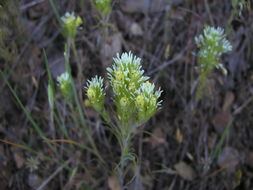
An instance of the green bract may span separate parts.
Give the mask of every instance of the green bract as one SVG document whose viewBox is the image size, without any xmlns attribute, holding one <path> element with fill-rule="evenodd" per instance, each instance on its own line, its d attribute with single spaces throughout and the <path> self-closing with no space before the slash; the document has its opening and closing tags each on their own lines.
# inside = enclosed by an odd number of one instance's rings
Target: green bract
<svg viewBox="0 0 253 190">
<path fill-rule="evenodd" d="M 223 29 L 219 27 L 216 28 L 208 26 L 204 28 L 203 34 L 202 34 L 197 37 L 195 37 L 195 41 L 199 49 L 198 55 L 200 67 L 201 67 L 202 71 L 211 70 L 215 67 L 217 68 L 221 68 L 223 70 L 224 74 L 226 74 L 226 70 L 220 62 L 220 56 L 224 53 L 226 53 L 232 50 L 232 46 L 228 40 L 227 40 Z"/>
<path fill-rule="evenodd" d="M 68 72 L 65 72 L 63 73 L 59 76 L 57 78 L 58 84 L 60 88 L 61 92 L 66 99 L 70 99 L 72 95 L 71 84 L 71 80 L 70 76 Z"/>
<path fill-rule="evenodd" d="M 94 109 L 100 113 L 103 109 L 104 108 L 104 104 L 105 94 L 103 84 L 103 79 L 101 77 L 95 76 L 95 77 L 88 81 L 87 84 L 86 91 L 87 89 L 87 95 L 90 102 Z"/>
<path fill-rule="evenodd" d="M 74 12 L 70 13 L 68 11 L 63 17 L 62 15 L 61 19 L 63 23 L 63 30 L 64 34 L 68 37 L 74 38 L 76 34 L 77 29 L 79 28 L 82 23 L 82 21 L 81 17 L 77 16 L 75 16 Z"/>
</svg>

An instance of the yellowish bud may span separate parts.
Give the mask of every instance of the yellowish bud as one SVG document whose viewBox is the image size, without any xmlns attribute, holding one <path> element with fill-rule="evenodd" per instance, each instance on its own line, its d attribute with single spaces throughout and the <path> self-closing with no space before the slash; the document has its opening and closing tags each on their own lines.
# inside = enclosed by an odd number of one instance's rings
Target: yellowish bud
<svg viewBox="0 0 253 190">
<path fill-rule="evenodd" d="M 120 100 L 120 104 L 123 108 L 124 107 L 128 106 L 129 102 L 129 99 L 125 97 L 122 97 Z"/>
<path fill-rule="evenodd" d="M 82 20 L 80 16 L 79 15 L 76 19 L 76 25 L 78 25 L 78 26 L 82 24 Z"/>
<path fill-rule="evenodd" d="M 91 106 L 91 102 L 87 99 L 86 98 L 83 102 L 83 105 L 86 107 L 90 107 Z"/>
<path fill-rule="evenodd" d="M 117 71 L 115 75 L 115 79 L 118 81 L 123 82 L 125 78 L 124 75 L 125 74 L 121 71 Z"/>
<path fill-rule="evenodd" d="M 143 96 L 139 95 L 136 97 L 136 102 L 137 108 L 141 109 L 144 108 L 145 104 L 145 100 Z"/>
<path fill-rule="evenodd" d="M 136 87 L 135 83 L 130 83 L 129 86 L 130 89 L 135 89 Z"/>
<path fill-rule="evenodd" d="M 96 93 L 94 89 L 90 88 L 89 88 L 87 92 L 87 95 L 90 101 L 93 101 L 96 97 Z"/>
</svg>

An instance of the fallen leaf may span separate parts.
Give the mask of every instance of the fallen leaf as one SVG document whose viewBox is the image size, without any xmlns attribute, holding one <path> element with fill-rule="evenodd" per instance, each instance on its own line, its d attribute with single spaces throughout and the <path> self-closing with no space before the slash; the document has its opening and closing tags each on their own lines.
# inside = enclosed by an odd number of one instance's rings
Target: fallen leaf
<svg viewBox="0 0 253 190">
<path fill-rule="evenodd" d="M 220 155 L 219 154 L 218 160 L 218 164 L 221 168 L 225 168 L 228 173 L 234 173 L 236 170 L 236 168 L 240 161 L 240 157 L 239 153 L 235 148 L 231 147 L 225 147 Z"/>
<path fill-rule="evenodd" d="M 225 97 L 222 109 L 224 112 L 230 111 L 229 110 L 233 103 L 235 99 L 235 96 L 233 92 L 229 91 L 230 92 L 227 92 Z"/>
<path fill-rule="evenodd" d="M 213 118 L 212 122 L 216 131 L 220 134 L 222 133 L 232 119 L 232 115 L 228 112 L 220 112 L 216 114 Z"/>
<path fill-rule="evenodd" d="M 196 173 L 193 168 L 184 162 L 180 162 L 174 165 L 174 166 L 176 170 L 178 175 L 182 177 L 182 178 L 186 180 L 191 181 L 195 178 L 196 178 Z"/>
<path fill-rule="evenodd" d="M 26 161 L 24 157 L 24 154 L 18 149 L 14 147 L 11 148 L 11 149 L 13 153 L 14 158 L 17 168 L 21 168 L 25 163 Z"/>
<path fill-rule="evenodd" d="M 117 178 L 114 176 L 110 176 L 108 179 L 108 185 L 110 189 L 111 190 L 121 190 L 121 188 Z"/>
<path fill-rule="evenodd" d="M 156 128 L 152 131 L 152 136 L 144 139 L 144 142 L 147 142 L 151 144 L 152 149 L 153 149 L 159 146 L 167 143 L 166 139 L 165 138 L 165 134 L 162 128 L 158 127 Z"/>
</svg>

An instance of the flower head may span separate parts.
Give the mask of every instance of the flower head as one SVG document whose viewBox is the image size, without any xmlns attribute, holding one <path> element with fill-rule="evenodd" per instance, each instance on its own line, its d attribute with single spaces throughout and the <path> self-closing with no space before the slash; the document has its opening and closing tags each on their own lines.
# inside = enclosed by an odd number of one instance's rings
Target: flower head
<svg viewBox="0 0 253 190">
<path fill-rule="evenodd" d="M 116 58 L 113 58 L 114 62 L 114 64 L 111 68 L 107 68 L 109 80 L 110 80 L 115 96 L 123 96 L 131 98 L 135 97 L 135 91 L 139 88 L 142 83 L 149 79 L 149 77 L 147 77 L 143 76 L 144 70 L 142 70 L 141 65 L 141 59 L 135 56 L 130 52 L 128 53 L 124 53 L 120 56 L 118 53 Z"/>
<path fill-rule="evenodd" d="M 74 12 L 70 13 L 68 11 L 63 17 L 62 15 L 61 19 L 63 23 L 63 30 L 65 35 L 73 38 L 75 37 L 77 29 L 79 28 L 82 23 L 82 20 L 80 16 L 75 16 Z"/>
<path fill-rule="evenodd" d="M 223 29 L 219 27 L 216 28 L 208 26 L 204 28 L 203 34 L 201 34 L 197 37 L 195 37 L 195 41 L 199 50 L 198 54 L 199 60 L 202 70 L 209 69 L 211 70 L 214 67 L 223 68 L 224 71 L 223 65 L 221 65 L 219 60 L 221 55 L 228 52 L 232 50 L 232 46 L 228 40 L 227 41 L 226 36 L 224 33 L 224 29 Z"/>
<path fill-rule="evenodd" d="M 67 72 L 62 73 L 60 76 L 57 77 L 58 84 L 60 88 L 61 92 L 66 99 L 67 99 L 71 98 L 72 94 L 71 85 L 71 77 L 69 73 Z"/>
<path fill-rule="evenodd" d="M 146 121 L 155 114 L 155 113 L 161 106 L 161 102 L 163 101 L 158 101 L 159 97 L 161 96 L 162 90 L 159 89 L 155 91 L 155 89 L 154 91 L 155 85 L 147 81 L 148 82 L 142 83 L 142 84 L 136 93 L 137 95 L 135 101 L 136 107 L 138 111 L 138 120 L 141 122 Z"/>
<path fill-rule="evenodd" d="M 94 0 L 94 3 L 95 7 L 99 13 L 100 12 L 103 16 L 106 16 L 110 10 L 111 6 L 111 0 Z"/>
<path fill-rule="evenodd" d="M 103 85 L 103 81 L 102 77 L 95 76 L 95 77 L 90 80 L 88 80 L 86 89 L 87 91 L 87 95 L 90 102 L 94 109 L 98 111 L 99 113 L 103 108 L 104 104 L 105 94 Z"/>
</svg>

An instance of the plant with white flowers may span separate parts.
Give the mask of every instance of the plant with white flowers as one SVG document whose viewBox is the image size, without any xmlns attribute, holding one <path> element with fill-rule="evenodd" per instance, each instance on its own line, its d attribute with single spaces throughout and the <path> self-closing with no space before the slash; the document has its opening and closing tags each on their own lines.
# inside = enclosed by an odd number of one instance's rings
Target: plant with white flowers
<svg viewBox="0 0 253 190">
<path fill-rule="evenodd" d="M 72 12 L 72 13 L 66 12 L 64 16 L 61 17 L 63 32 L 65 36 L 73 38 L 76 36 L 76 32 L 78 28 L 79 28 L 82 23 L 82 20 L 80 16 L 75 16 L 74 12 Z"/>
<path fill-rule="evenodd" d="M 135 157 L 131 149 L 131 141 L 134 135 L 136 128 L 151 118 L 161 106 L 161 101 L 159 101 L 162 91 L 159 89 L 155 91 L 155 85 L 148 81 L 149 77 L 143 75 L 144 71 L 141 66 L 141 59 L 136 57 L 130 52 L 121 55 L 117 54 L 117 57 L 113 59 L 114 61 L 112 68 L 107 68 L 109 81 L 114 94 L 113 101 L 115 105 L 116 111 L 113 118 L 116 118 L 116 125 L 110 125 L 110 128 L 118 140 L 121 148 L 121 156 L 119 166 L 121 174 L 121 181 L 124 175 L 124 169 L 127 165 L 128 161 L 135 161 Z M 86 89 L 87 91 L 87 96 L 93 108 L 98 111 L 106 121 L 112 121 L 108 119 L 109 114 L 104 106 L 105 90 L 103 87 L 103 79 L 96 77 L 88 81 Z"/>
<path fill-rule="evenodd" d="M 198 100 L 201 97 L 203 89 L 205 88 L 207 76 L 211 71 L 215 68 L 221 69 L 226 76 L 227 72 L 227 71 L 223 65 L 220 61 L 221 55 L 228 52 L 232 50 L 232 46 L 228 40 L 227 41 L 226 36 L 224 33 L 224 29 L 223 29 L 219 27 L 215 28 L 215 27 L 206 26 L 204 29 L 203 34 L 201 34 L 197 37 L 195 37 L 195 41 L 197 46 L 199 50 L 197 54 L 198 58 L 198 61 L 200 65 L 200 82 L 199 87 L 197 92 L 197 96 Z"/>
<path fill-rule="evenodd" d="M 93 0 L 93 2 L 94 6 L 99 13 L 101 13 L 101 14 L 104 18 L 109 12 L 111 8 L 111 0 Z"/>
<path fill-rule="evenodd" d="M 61 92 L 64 97 L 64 98 L 69 99 L 72 97 L 72 87 L 70 75 L 68 72 L 65 72 L 63 73 L 59 76 L 57 77 L 57 81 Z"/>
<path fill-rule="evenodd" d="M 104 106 L 105 94 L 103 85 L 103 81 L 102 77 L 100 77 L 96 76 L 87 82 L 88 83 L 86 88 L 87 90 L 87 95 L 90 102 L 92 106 L 97 112 L 101 113 L 101 111 L 103 111 Z"/>
</svg>

